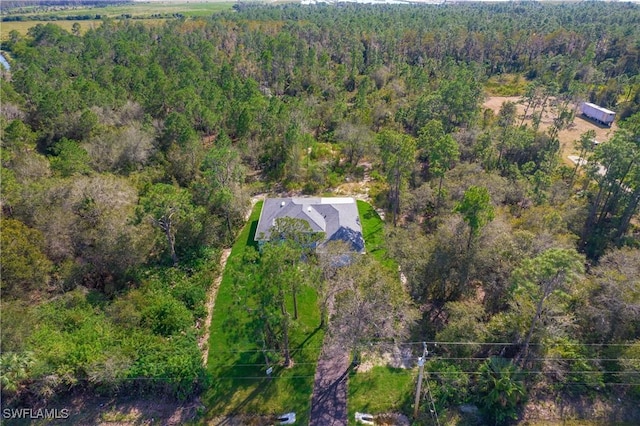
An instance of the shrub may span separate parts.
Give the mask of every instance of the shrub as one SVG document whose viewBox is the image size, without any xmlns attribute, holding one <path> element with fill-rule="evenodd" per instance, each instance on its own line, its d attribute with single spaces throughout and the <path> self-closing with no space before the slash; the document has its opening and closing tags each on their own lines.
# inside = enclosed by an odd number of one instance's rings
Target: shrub
<svg viewBox="0 0 640 426">
<path fill-rule="evenodd" d="M 163 336 L 169 336 L 184 331 L 193 324 L 193 315 L 185 306 L 185 305 L 171 296 L 163 294 L 152 294 L 150 300 L 149 306 L 143 312 L 142 319 L 142 323 L 148 327 L 156 334 Z"/>
<path fill-rule="evenodd" d="M 431 360 L 426 364 L 425 368 L 429 373 L 429 381 L 433 399 L 438 409 L 443 409 L 460 405 L 468 401 L 469 376 L 463 372 L 456 366 L 440 360 Z"/>
<path fill-rule="evenodd" d="M 481 365 L 479 369 L 478 388 L 479 405 L 482 412 L 486 419 L 497 425 L 506 424 L 512 420 L 517 419 L 518 411 L 525 398 L 525 387 L 520 377 L 520 373 L 518 369 L 511 361 L 504 358 L 492 357 Z"/>
</svg>

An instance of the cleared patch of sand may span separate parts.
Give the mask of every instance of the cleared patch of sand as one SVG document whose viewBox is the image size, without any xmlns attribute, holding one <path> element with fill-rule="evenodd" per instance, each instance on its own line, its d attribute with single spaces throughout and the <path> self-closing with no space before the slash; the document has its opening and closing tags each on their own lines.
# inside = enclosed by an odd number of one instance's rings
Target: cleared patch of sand
<svg viewBox="0 0 640 426">
<path fill-rule="evenodd" d="M 381 354 L 363 353 L 362 358 L 364 360 L 358 367 L 358 372 L 365 372 L 370 370 L 376 366 L 388 366 L 394 368 L 400 368 L 407 369 L 415 367 L 417 364 L 417 359 L 414 355 L 409 347 L 401 349 L 395 346 L 392 350 L 384 352 Z"/>
<path fill-rule="evenodd" d="M 607 142 L 618 128 L 616 122 L 609 128 L 601 126 L 582 117 L 576 104 L 576 116 L 572 125 L 567 129 L 561 131 L 558 136 L 561 146 L 562 160 L 569 165 L 573 164 L 567 157 L 578 152 L 575 142 L 579 140 L 580 135 L 590 130 L 594 130 L 596 135 L 596 140 L 600 142 Z M 518 124 L 524 115 L 526 105 L 521 97 L 507 97 L 493 96 L 487 98 L 482 106 L 486 109 L 490 109 L 497 115 L 503 103 L 509 101 L 517 104 Z M 545 131 L 552 125 L 554 116 L 554 110 L 552 106 L 549 106 L 541 121 L 540 128 Z M 523 123 L 531 126 L 532 122 L 531 117 L 526 117 Z"/>
</svg>

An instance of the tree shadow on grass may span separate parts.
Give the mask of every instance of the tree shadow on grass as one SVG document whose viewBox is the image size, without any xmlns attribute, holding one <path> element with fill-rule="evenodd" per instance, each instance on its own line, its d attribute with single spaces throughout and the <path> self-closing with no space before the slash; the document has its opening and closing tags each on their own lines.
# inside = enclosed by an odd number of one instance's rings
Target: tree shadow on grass
<svg viewBox="0 0 640 426">
<path fill-rule="evenodd" d="M 362 218 L 362 226 L 363 236 L 365 240 L 365 244 L 370 247 L 366 248 L 369 252 L 377 250 L 383 230 L 383 222 L 377 212 L 368 204 L 365 206 L 359 205 L 359 213 Z M 373 242 L 376 246 L 371 246 Z"/>
<path fill-rule="evenodd" d="M 222 357 L 214 361 L 209 367 L 213 377 L 213 384 L 205 396 L 205 403 L 210 413 L 224 413 L 228 416 L 232 416 L 252 414 L 268 416 L 281 413 L 273 413 L 263 408 L 271 405 L 270 401 L 282 401 L 282 394 L 287 393 L 289 388 L 295 390 L 288 396 L 292 408 L 303 405 L 310 398 L 313 386 L 313 374 L 315 370 L 315 360 L 313 348 L 307 348 L 308 343 L 323 329 L 318 327 L 305 336 L 304 340 L 291 349 L 291 353 L 294 363 L 293 369 L 285 369 L 281 364 L 272 364 L 273 370 L 270 377 L 266 375 L 266 365 L 264 359 L 264 354 L 258 349 L 241 353 L 231 352 L 230 358 L 226 364 Z M 231 419 L 225 418 L 218 425 L 228 425 Z M 300 413 L 299 417 L 304 417 L 304 413 Z"/>
<path fill-rule="evenodd" d="M 273 390 L 273 379 L 264 378 L 260 382 L 255 388 L 245 399 L 240 402 L 231 410 L 230 414 L 232 415 L 243 414 L 243 408 L 260 395 L 268 394 L 271 388 Z M 221 422 L 217 423 L 218 426 L 229 425 L 231 418 L 226 416 Z"/>
<path fill-rule="evenodd" d="M 255 239 L 255 234 L 257 230 L 258 220 L 255 220 L 251 222 L 249 232 L 246 243 L 246 246 L 255 248 L 256 250 L 258 247 L 258 243 Z"/>
<path fill-rule="evenodd" d="M 365 245 L 367 241 L 371 241 L 371 237 L 377 235 L 379 235 L 383 230 L 382 223 L 381 223 L 373 229 L 369 228 L 367 230 L 363 236 L 365 240 Z"/>
<path fill-rule="evenodd" d="M 291 356 L 294 357 L 302 352 L 302 350 L 309 340 L 311 340 L 322 328 L 319 324 L 300 344 L 293 349 L 291 351 Z"/>
<path fill-rule="evenodd" d="M 264 395 L 267 391 L 268 384 L 260 367 L 259 352 L 245 352 L 225 365 L 222 359 L 218 360 L 218 364 L 209 366 L 213 376 L 213 383 L 205 396 L 208 409 L 214 413 L 225 413 L 236 414 L 242 412 L 242 408 L 246 406 L 259 395 Z M 236 394 L 244 394 L 248 392 L 247 396 L 239 402 L 235 402 Z"/>
<path fill-rule="evenodd" d="M 376 219 L 381 220 L 379 214 L 372 208 L 367 208 L 367 209 L 363 214 L 364 219 Z"/>
</svg>

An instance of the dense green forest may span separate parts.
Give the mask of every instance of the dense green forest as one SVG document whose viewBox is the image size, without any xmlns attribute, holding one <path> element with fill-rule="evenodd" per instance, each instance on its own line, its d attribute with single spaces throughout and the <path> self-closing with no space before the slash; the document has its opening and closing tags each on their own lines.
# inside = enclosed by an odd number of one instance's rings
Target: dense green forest
<svg viewBox="0 0 640 426">
<path fill-rule="evenodd" d="M 204 390 L 217 378 L 203 366 L 200 346 L 207 292 L 218 269 L 219 252 L 233 243 L 254 193 L 327 194 L 343 183 L 369 180 L 371 203 L 387 212 L 384 260 L 401 267 L 412 303 L 420 314 L 406 339 L 445 342 L 431 368 L 448 374 L 434 375 L 435 402 L 441 412 L 471 401 L 499 425 L 515 417 L 526 400 L 553 394 L 638 398 L 640 386 L 640 6 L 631 4 L 590 2 L 550 5 L 530 2 L 428 6 L 259 6 L 243 4 L 207 19 L 177 19 L 160 26 L 105 19 L 99 28 L 69 33 L 54 24 L 37 24 L 25 37 L 13 31 L 1 48 L 10 53 L 11 71 L 3 70 L 0 89 L 2 248 L 1 376 L 3 401 L 18 405 L 80 389 L 102 394 L 164 394 L 186 399 Z M 610 140 L 595 146 L 590 133 L 575 141 L 575 151 L 589 163 L 570 167 L 561 160 L 558 133 L 576 121 L 576 105 L 585 100 L 616 110 L 618 127 Z M 518 114 L 515 103 L 505 102 L 497 114 L 481 107 L 487 89 L 506 75 L 513 77 L 510 90 L 524 101 L 527 118 Z M 549 128 L 539 126 L 544 112 L 554 114 Z"/>
</svg>

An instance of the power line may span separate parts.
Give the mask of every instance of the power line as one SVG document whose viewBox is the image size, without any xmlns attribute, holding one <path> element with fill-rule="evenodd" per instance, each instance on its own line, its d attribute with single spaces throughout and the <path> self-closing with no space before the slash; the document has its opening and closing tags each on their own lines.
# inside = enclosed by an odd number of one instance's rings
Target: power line
<svg viewBox="0 0 640 426">
<path fill-rule="evenodd" d="M 283 349 L 273 348 L 268 348 L 264 349 L 238 349 L 218 350 L 210 351 L 210 353 L 251 353 L 274 352 L 281 352 Z M 323 346 L 308 347 L 304 347 L 299 349 L 294 349 L 290 352 L 297 352 L 305 350 L 321 350 Z"/>
<path fill-rule="evenodd" d="M 559 343 L 530 343 L 529 346 L 541 346 L 545 347 L 568 346 L 586 346 L 590 347 L 599 346 L 609 347 L 614 346 L 629 347 L 637 345 L 639 343 L 593 343 L 571 342 L 563 342 Z M 425 342 L 429 345 L 441 346 L 450 345 L 464 345 L 497 346 L 522 346 L 522 343 L 502 342 L 479 342 L 475 341 L 455 342 L 427 341 Z M 413 345 L 422 345 L 423 342 L 405 342 L 395 344 L 396 346 Z"/>
<path fill-rule="evenodd" d="M 271 366 L 271 364 L 263 363 L 258 363 L 254 364 L 210 364 L 211 366 L 215 366 L 216 368 L 233 367 L 267 367 Z M 304 365 L 315 365 L 318 363 L 316 362 L 295 362 L 295 366 Z"/>
<path fill-rule="evenodd" d="M 561 343 L 530 343 L 530 346 L 535 347 L 539 346 L 546 347 L 571 346 L 604 347 L 631 347 L 639 344 L 637 343 L 593 343 L 571 342 L 563 342 Z M 522 346 L 522 343 L 502 342 L 479 342 L 475 341 L 455 342 L 431 341 L 426 341 L 427 345 L 442 346 L 458 346 L 462 345 L 485 346 Z M 225 354 L 228 353 L 250 353 L 281 352 L 281 349 L 275 348 L 268 348 L 264 349 L 254 348 L 248 349 L 222 349 L 210 350 L 210 354 L 217 353 Z M 369 347 L 386 345 L 399 346 L 405 346 L 422 345 L 422 341 L 417 341 L 397 343 L 376 341 L 366 341 L 361 344 Z M 322 346 L 305 347 L 299 349 L 295 349 L 293 352 L 312 350 L 316 351 L 322 349 Z M 2 351 L 2 353 L 25 353 L 30 351 Z"/>
<path fill-rule="evenodd" d="M 596 361 L 610 362 L 613 361 L 640 361 L 640 358 L 557 358 L 539 357 L 534 358 L 528 358 L 528 360 L 533 361 Z M 443 357 L 439 356 L 436 358 L 432 358 L 435 360 L 453 360 L 464 361 L 462 360 L 477 361 L 486 360 L 488 357 Z"/>
<path fill-rule="evenodd" d="M 560 373 L 567 374 L 613 374 L 636 375 L 640 375 L 640 371 L 608 371 L 596 370 L 598 371 L 590 370 L 571 370 L 567 371 L 560 371 Z M 431 370 L 431 373 L 436 374 L 466 374 L 473 375 L 471 374 L 479 375 L 484 373 L 476 371 L 448 371 L 444 370 L 438 371 Z M 512 375 L 525 374 L 558 374 L 559 371 L 530 370 L 529 370 L 519 371 Z"/>
<path fill-rule="evenodd" d="M 572 342 L 560 342 L 556 343 L 552 342 L 550 343 L 530 343 L 530 346 L 556 347 L 559 346 L 576 346 L 599 347 L 631 347 L 639 343 L 594 343 Z M 476 346 L 522 346 L 522 343 L 504 342 L 490 342 L 468 341 L 463 342 L 441 341 L 425 341 L 428 345 L 441 346 L 471 345 Z M 401 342 L 401 343 L 370 340 L 360 343 L 364 346 L 379 346 L 383 345 L 406 346 L 422 345 L 424 341 L 419 341 Z M 220 350 L 210 351 L 213 353 L 234 353 L 267 352 L 278 352 L 282 350 L 273 348 L 261 349 L 253 348 L 251 349 L 236 349 Z M 318 347 L 305 347 L 301 350 L 320 350 L 322 346 Z"/>
<path fill-rule="evenodd" d="M 433 417 L 435 417 L 436 425 L 439 426 L 439 419 L 434 401 L 431 391 L 429 379 L 429 372 L 427 369 L 427 393 L 431 403 L 431 407 L 430 412 L 432 412 Z M 426 349 L 427 347 L 425 343 L 425 356 L 428 355 L 428 351 Z"/>
<path fill-rule="evenodd" d="M 269 377 L 265 376 L 215 376 L 214 379 L 219 380 L 253 380 L 262 381 L 275 379 L 278 380 L 286 380 L 293 379 L 297 380 L 302 379 L 311 379 L 315 377 L 315 375 L 296 375 L 292 376 L 273 376 Z M 640 383 L 628 382 L 605 382 L 596 383 L 590 382 L 555 382 L 567 386 L 640 386 Z M 136 378 L 121 378 L 116 381 L 127 381 L 131 382 L 136 381 L 170 381 L 176 378 L 174 377 L 140 377 Z M 76 382 L 91 382 L 91 380 L 87 378 L 78 378 L 73 380 Z M 46 380 L 45 378 L 29 380 L 32 382 L 42 382 Z M 399 374 L 391 372 L 390 374 Z M 186 378 L 190 380 L 192 378 Z"/>
</svg>

